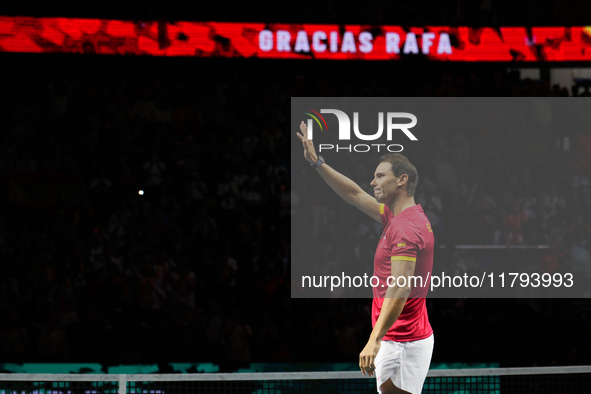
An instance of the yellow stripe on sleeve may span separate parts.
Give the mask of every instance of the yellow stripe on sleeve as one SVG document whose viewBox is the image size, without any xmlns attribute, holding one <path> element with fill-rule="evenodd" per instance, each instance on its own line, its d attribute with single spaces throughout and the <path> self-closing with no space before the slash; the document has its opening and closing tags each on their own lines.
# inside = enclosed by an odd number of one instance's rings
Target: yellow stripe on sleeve
<svg viewBox="0 0 591 394">
<path fill-rule="evenodd" d="M 379 209 L 380 216 L 382 214 L 384 214 L 384 205 L 385 204 L 381 203 Z"/>
<path fill-rule="evenodd" d="M 404 256 L 391 256 L 391 261 L 407 261 L 416 262 L 416 258 L 412 257 Z"/>
</svg>

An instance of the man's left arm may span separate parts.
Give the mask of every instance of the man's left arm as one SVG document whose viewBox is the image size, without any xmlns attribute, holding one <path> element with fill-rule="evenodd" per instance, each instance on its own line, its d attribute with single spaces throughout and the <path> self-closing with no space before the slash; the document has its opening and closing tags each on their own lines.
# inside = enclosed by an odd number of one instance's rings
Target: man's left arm
<svg viewBox="0 0 591 394">
<path fill-rule="evenodd" d="M 390 287 L 386 291 L 385 298 L 377 321 L 371 334 L 368 342 L 360 355 L 360 368 L 363 375 L 368 372 L 371 377 L 375 370 L 375 359 L 380 348 L 382 339 L 388 332 L 400 315 L 403 309 L 411 290 L 410 279 L 415 270 L 416 258 L 405 256 L 392 256 Z M 404 287 L 398 286 L 398 282 L 406 285 Z M 404 277 L 405 280 L 398 280 L 399 277 Z"/>
</svg>

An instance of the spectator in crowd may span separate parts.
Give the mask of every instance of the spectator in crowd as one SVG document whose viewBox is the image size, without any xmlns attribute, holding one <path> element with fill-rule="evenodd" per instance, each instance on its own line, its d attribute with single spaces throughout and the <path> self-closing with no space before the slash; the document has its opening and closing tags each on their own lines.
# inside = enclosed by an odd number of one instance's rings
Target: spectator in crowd
<svg viewBox="0 0 591 394">
<path fill-rule="evenodd" d="M 477 240 L 484 243 L 491 242 L 493 235 L 493 230 L 497 220 L 495 213 L 497 206 L 494 197 L 486 194 L 484 187 L 480 186 L 477 196 L 473 205 L 473 209 L 476 214 L 476 221 L 472 224 L 476 230 L 479 237 Z"/>
<path fill-rule="evenodd" d="M 572 195 L 573 201 L 575 205 L 583 205 L 587 206 L 591 205 L 591 174 L 589 161 L 585 159 L 584 152 L 580 149 L 575 149 L 574 153 L 575 157 L 571 160 L 570 167 L 572 176 L 571 181 Z"/>
<path fill-rule="evenodd" d="M 543 255 L 541 264 L 540 265 L 540 273 L 548 273 L 552 274 L 557 272 L 561 272 L 564 268 L 565 260 L 565 254 L 560 251 L 560 247 L 558 241 L 555 241 L 551 243 L 550 247 L 547 252 Z"/>
<path fill-rule="evenodd" d="M 584 222 L 582 214 L 580 215 L 567 231 L 571 239 L 570 252 L 572 272 L 588 279 L 591 273 L 591 258 L 589 241 L 591 238 L 591 228 Z"/>
<path fill-rule="evenodd" d="M 521 208 L 520 203 L 514 200 L 512 210 L 506 215 L 504 223 L 505 229 L 505 238 L 508 244 L 523 244 L 525 240 L 524 238 L 523 231 L 527 217 L 525 213 Z"/>
</svg>

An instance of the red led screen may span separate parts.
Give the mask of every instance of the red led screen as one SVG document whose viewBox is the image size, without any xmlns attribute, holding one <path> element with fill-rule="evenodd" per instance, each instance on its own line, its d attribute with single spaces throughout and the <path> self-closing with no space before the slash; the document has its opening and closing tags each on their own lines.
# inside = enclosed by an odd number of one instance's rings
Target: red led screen
<svg viewBox="0 0 591 394">
<path fill-rule="evenodd" d="M 179 22 L 173 23 L 148 21 L 138 22 L 90 19 L 13 17 L 0 17 L 0 52 L 125 54 L 165 56 L 230 57 L 287 59 L 396 60 L 403 58 L 425 58 L 442 61 L 499 61 L 503 62 L 574 61 L 591 61 L 591 27 L 511 27 L 489 28 L 449 27 L 416 27 L 386 26 L 281 24 L 202 22 Z"/>
</svg>

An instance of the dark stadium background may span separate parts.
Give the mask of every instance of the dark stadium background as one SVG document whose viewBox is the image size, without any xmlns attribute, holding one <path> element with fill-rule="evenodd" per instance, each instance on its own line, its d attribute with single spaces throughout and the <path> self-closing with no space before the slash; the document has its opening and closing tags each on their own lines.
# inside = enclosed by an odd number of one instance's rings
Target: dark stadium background
<svg viewBox="0 0 591 394">
<path fill-rule="evenodd" d="M 79 55 L 37 55 L 0 53 L 0 179 L 2 185 L 0 219 L 0 359 L 4 362 L 99 362 L 107 364 L 167 363 L 172 361 L 215 362 L 228 372 L 249 363 L 355 362 L 370 333 L 369 300 L 290 300 L 289 286 L 289 205 L 290 137 L 296 130 L 289 123 L 289 98 L 300 96 L 572 96 L 571 86 L 549 86 L 549 65 L 534 65 L 541 70 L 541 81 L 524 80 L 507 64 L 452 64 L 420 62 L 360 62 L 126 57 Z M 586 25 L 591 6 L 581 1 L 443 1 L 352 3 L 323 1 L 312 4 L 263 2 L 254 7 L 231 2 L 97 1 L 63 1 L 55 2 L 26 1 L 1 3 L 0 15 L 52 16 L 158 20 L 274 21 L 289 22 L 424 25 Z M 588 300 L 502 300 L 428 300 L 429 315 L 437 337 L 433 362 L 498 362 L 502 366 L 590 364 L 591 305 Z M 549 191 L 548 178 L 568 174 L 557 182 L 557 193 L 567 202 L 551 225 L 566 232 L 562 242 L 541 258 L 567 264 L 571 243 L 589 239 L 590 209 L 584 195 L 576 201 L 568 178 L 577 170 L 589 176 L 589 129 L 570 137 L 574 148 L 567 154 L 556 151 L 556 136 L 543 136 L 518 164 L 504 161 L 502 144 L 492 148 L 488 171 L 496 176 L 484 191 L 501 202 L 504 191 L 494 187 L 513 177 L 519 184 L 524 174 L 513 174 L 510 168 L 530 167 L 533 191 L 541 200 Z M 443 215 L 462 215 L 479 220 L 466 206 L 444 205 Z M 542 240 L 546 235 L 533 224 L 523 229 L 525 238 Z M 425 158 L 454 153 L 451 146 L 435 146 Z M 171 111 L 174 121 L 167 123 L 156 120 L 157 111 Z M 27 192 L 16 197 L 9 192 L 16 183 Z M 158 175 L 148 171 L 163 164 Z"/>
</svg>

